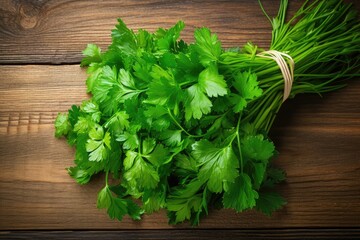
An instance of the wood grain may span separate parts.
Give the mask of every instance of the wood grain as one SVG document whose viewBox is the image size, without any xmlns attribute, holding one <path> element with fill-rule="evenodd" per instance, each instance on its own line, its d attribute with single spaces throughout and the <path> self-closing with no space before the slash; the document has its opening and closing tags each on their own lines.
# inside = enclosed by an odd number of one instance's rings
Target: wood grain
<svg viewBox="0 0 360 240">
<path fill-rule="evenodd" d="M 236 1 L 226 0 L 217 1 L 209 0 L 205 1 L 197 0 L 190 1 L 176 0 L 167 1 L 163 0 L 130 0 L 80 1 L 70 0 L 56 1 L 0 0 L 0 63 L 72 63 L 79 62 L 81 58 L 81 52 L 88 43 L 95 43 L 105 50 L 110 41 L 110 30 L 114 28 L 117 18 L 122 18 L 129 27 L 135 29 L 143 28 L 153 32 L 160 27 L 170 27 L 180 20 L 186 21 L 187 27 L 181 36 L 188 41 L 193 40 L 192 33 L 195 27 L 207 26 L 219 35 L 224 47 L 239 46 L 251 41 L 263 47 L 269 46 L 271 36 L 271 29 L 270 24 L 262 13 L 257 1 L 240 0 Z M 270 15 L 275 15 L 279 4 L 275 1 L 263 0 L 263 3 Z M 303 1 L 293 0 L 290 6 L 290 14 L 299 7 Z"/>
<path fill-rule="evenodd" d="M 188 223 L 174 227 L 168 225 L 165 212 L 145 216 L 143 221 L 135 222 L 126 217 L 121 223 L 109 220 L 105 212 L 96 209 L 96 194 L 103 184 L 103 176 L 95 177 L 91 183 L 85 186 L 79 186 L 67 175 L 65 168 L 72 164 L 74 152 L 63 139 L 55 139 L 53 122 L 57 112 L 64 112 L 73 104 L 79 104 L 86 96 L 84 83 L 86 75 L 82 69 L 75 65 L 54 66 L 38 65 L 29 65 L 24 66 L 8 65 L 0 67 L 0 230 L 31 229 L 162 229 L 171 228 L 180 229 L 189 228 Z M 289 203 L 286 207 L 269 218 L 253 211 L 237 214 L 230 210 L 213 210 L 201 223 L 200 228 L 205 229 L 261 228 L 360 227 L 360 187 L 359 183 L 360 171 L 360 98 L 360 80 L 349 81 L 349 86 L 337 92 L 330 93 L 321 98 L 315 95 L 303 95 L 285 103 L 271 135 L 281 153 L 275 163 L 286 170 L 288 175 L 287 182 L 279 188 Z"/>
<path fill-rule="evenodd" d="M 250 240 L 255 239 L 268 240 L 289 239 L 287 240 L 300 239 L 305 240 L 336 239 L 340 239 L 344 240 L 349 239 L 360 239 L 360 229 L 343 229 L 339 228 L 331 229 L 324 228 L 326 229 L 253 229 L 221 230 L 213 230 L 209 229 L 205 230 L 194 229 L 170 230 L 153 230 L 131 231 L 126 230 L 118 231 L 8 231 L 0 232 L 0 239 L 37 239 L 41 240 L 46 239 L 62 240 L 79 239 L 89 239 L 87 240 L 98 239 L 106 240 L 115 239 L 122 239 L 133 240 L 141 239 L 148 240 L 152 239 L 163 240 L 171 239 L 175 240 L 228 239 L 246 239 Z"/>
</svg>

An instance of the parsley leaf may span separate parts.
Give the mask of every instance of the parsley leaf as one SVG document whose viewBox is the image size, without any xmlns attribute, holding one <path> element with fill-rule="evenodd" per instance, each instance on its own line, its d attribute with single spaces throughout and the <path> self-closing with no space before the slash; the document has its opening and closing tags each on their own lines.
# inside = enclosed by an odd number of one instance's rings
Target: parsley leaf
<svg viewBox="0 0 360 240">
<path fill-rule="evenodd" d="M 125 131 L 124 133 L 117 136 L 116 141 L 123 142 L 123 149 L 128 149 L 132 150 L 137 148 L 139 145 L 139 141 L 138 137 L 136 133 L 132 133 L 132 132 Z"/>
<path fill-rule="evenodd" d="M 185 103 L 185 117 L 188 122 L 191 118 L 197 119 L 201 118 L 203 114 L 209 114 L 211 110 L 212 104 L 208 97 L 202 92 L 201 88 L 198 84 L 194 84 L 194 85 L 188 88 L 186 92 L 187 94 L 187 100 Z"/>
<path fill-rule="evenodd" d="M 87 66 L 91 64 L 92 63 L 97 63 L 102 61 L 101 50 L 97 45 L 93 44 L 88 44 L 85 50 L 82 52 L 85 56 L 82 60 L 80 65 L 83 67 L 83 66 Z"/>
<path fill-rule="evenodd" d="M 242 172 L 235 180 L 235 182 L 229 184 L 229 188 L 224 194 L 223 199 L 223 203 L 225 208 L 234 208 L 237 212 L 241 212 L 247 209 L 253 208 L 256 204 L 256 200 L 259 198 L 259 194 L 253 189 L 250 177 L 246 174 Z"/>
<path fill-rule="evenodd" d="M 200 61 L 202 65 L 206 67 L 208 66 L 212 63 L 217 61 L 222 51 L 220 42 L 218 39 L 216 34 L 211 34 L 210 30 L 207 28 L 201 28 L 196 30 L 195 29 L 194 36 L 196 41 L 194 47 L 199 56 Z"/>
<path fill-rule="evenodd" d="M 235 75 L 233 83 L 234 88 L 236 89 L 238 93 L 234 93 L 230 94 L 230 100 L 234 105 L 234 112 L 240 112 L 246 107 L 249 100 L 252 100 L 262 95 L 262 90 L 259 86 L 259 84 L 257 80 L 257 76 L 255 73 L 247 72 L 241 72 L 236 75 Z"/>
<path fill-rule="evenodd" d="M 127 214 L 135 220 L 139 220 L 142 213 L 142 212 L 141 208 L 132 201 L 128 199 L 124 199 L 117 197 L 113 196 L 113 195 L 109 187 L 110 186 L 105 186 L 98 194 L 97 206 L 99 209 L 103 209 L 103 208 L 107 209 L 108 214 L 111 219 L 115 219 L 115 218 L 121 221 L 123 217 Z"/>
<path fill-rule="evenodd" d="M 183 93 L 180 87 L 175 80 L 171 72 L 166 71 L 159 66 L 155 64 L 152 69 L 151 75 L 153 79 L 152 83 L 149 84 L 149 87 L 147 92 L 148 98 L 145 102 L 153 104 L 166 105 L 173 108 L 181 101 L 183 97 Z"/>
<path fill-rule="evenodd" d="M 99 80 L 98 80 L 101 75 L 102 71 L 103 71 L 101 66 L 100 68 L 98 64 L 91 64 L 87 71 L 88 75 L 89 75 L 86 81 L 87 91 L 89 93 L 90 93 L 94 90 L 94 86 L 96 85 Z"/>
<path fill-rule="evenodd" d="M 110 66 L 105 66 L 102 68 L 102 72 L 92 92 L 93 93 L 93 97 L 95 101 L 101 104 L 102 110 L 105 114 L 110 115 L 117 110 L 118 104 L 114 99 L 118 99 L 121 96 L 119 90 L 119 86 L 117 80 L 117 70 L 115 66 L 111 68 Z"/>
<path fill-rule="evenodd" d="M 166 184 L 159 184 L 157 188 L 149 190 L 150 189 L 145 190 L 143 196 L 142 200 L 143 202 L 143 207 L 146 213 L 152 213 L 152 212 L 160 210 L 160 208 L 164 208 L 166 205 L 167 192 L 167 188 Z"/>
<path fill-rule="evenodd" d="M 170 125 L 172 120 L 171 119 L 168 113 L 168 111 L 165 107 L 160 105 L 157 105 L 153 107 L 149 107 L 145 110 L 144 114 L 147 118 L 148 123 L 154 131 L 161 132 L 169 128 Z"/>
<path fill-rule="evenodd" d="M 271 214 L 275 211 L 279 209 L 285 205 L 286 203 L 285 199 L 275 192 L 269 192 L 265 191 L 263 192 L 259 192 L 259 197 L 256 201 L 256 209 L 262 212 L 266 215 L 271 216 Z"/>
<path fill-rule="evenodd" d="M 209 97 L 212 97 L 223 96 L 227 94 L 227 85 L 225 81 L 223 76 L 219 75 L 217 70 L 215 66 L 211 65 L 204 70 L 199 74 L 199 85 L 203 92 L 206 92 Z"/>
<path fill-rule="evenodd" d="M 111 138 L 109 132 L 104 133 L 104 131 L 102 127 L 96 127 L 91 130 L 90 129 L 89 135 L 90 139 L 87 141 L 86 148 L 87 152 L 89 152 L 89 161 L 101 161 L 107 158 L 108 154 L 108 151 L 112 149 L 111 148 L 110 142 Z"/>
<path fill-rule="evenodd" d="M 202 140 L 192 145 L 193 150 L 192 155 L 197 161 L 200 167 L 198 176 L 201 181 L 207 181 L 207 186 L 209 190 L 215 193 L 219 193 L 222 192 L 225 184 L 234 182 L 235 178 L 238 176 L 238 172 L 237 168 L 239 167 L 238 160 L 236 156 L 233 151 L 231 146 L 228 146 L 221 148 L 215 146 L 210 142 L 206 140 Z"/>
<path fill-rule="evenodd" d="M 65 114 L 59 113 L 55 121 L 55 126 L 56 130 L 55 132 L 55 136 L 59 138 L 60 137 L 66 135 L 70 130 L 70 125 L 68 121 L 68 117 L 67 114 Z"/>
<path fill-rule="evenodd" d="M 157 39 L 156 44 L 158 48 L 161 52 L 168 51 L 177 51 L 176 41 L 179 37 L 181 32 L 185 26 L 184 22 L 180 21 L 179 21 L 171 28 L 167 30 L 165 30 L 161 28 L 156 32 L 156 35 Z"/>
<path fill-rule="evenodd" d="M 86 133 L 91 129 L 95 127 L 96 123 L 88 116 L 80 116 L 73 129 L 75 132 L 80 133 Z"/>
<path fill-rule="evenodd" d="M 262 162 L 267 161 L 274 155 L 275 148 L 273 143 L 265 139 L 264 139 L 263 135 L 259 134 L 260 135 L 252 136 L 246 136 L 242 142 L 242 151 L 245 157 L 255 160 L 262 161 Z"/>
<path fill-rule="evenodd" d="M 72 177 L 80 184 L 85 184 L 89 182 L 91 177 L 87 170 L 82 169 L 78 167 L 69 167 L 71 168 L 67 168 L 68 174 Z"/>
<path fill-rule="evenodd" d="M 199 213 L 203 210 L 207 211 L 207 203 L 203 199 L 203 193 L 201 192 L 202 182 L 198 180 L 194 180 L 187 185 L 183 188 L 177 188 L 173 189 L 167 201 L 167 208 L 170 213 L 174 211 L 175 217 L 170 217 L 170 223 L 179 223 L 185 220 L 189 220 L 194 217 L 195 217 L 194 221 L 198 220 L 199 216 L 195 213 Z"/>
<path fill-rule="evenodd" d="M 181 143 L 182 137 L 182 130 L 169 130 L 169 129 L 161 132 L 159 137 L 167 146 L 174 147 Z"/>
<path fill-rule="evenodd" d="M 116 49 L 120 51 L 120 53 L 126 57 L 124 60 L 125 60 L 135 54 L 137 50 L 137 46 L 136 37 L 132 30 L 129 29 L 124 22 L 120 19 L 118 19 L 118 24 L 116 25 L 116 29 L 113 30 L 111 35 L 112 37 L 112 42 L 113 40 L 111 47 Z"/>
<path fill-rule="evenodd" d="M 75 160 L 76 166 L 74 167 L 67 168 L 67 170 L 70 176 L 74 178 L 79 184 L 85 184 L 89 182 L 91 178 L 91 176 L 103 170 L 104 168 L 104 162 L 101 162 L 89 161 L 89 155 L 87 151 L 86 150 L 86 146 L 88 139 L 88 134 L 84 133 L 77 135 L 75 158 Z"/>
<path fill-rule="evenodd" d="M 140 153 L 129 150 L 126 153 L 126 157 L 124 160 L 124 178 L 133 186 L 139 189 L 153 188 L 157 187 L 157 185 L 160 180 L 158 172 L 155 169 L 153 165 L 146 161 Z"/>
<path fill-rule="evenodd" d="M 129 116 L 125 111 L 118 111 L 112 116 L 108 119 L 104 125 L 104 127 L 110 129 L 114 134 L 118 134 L 123 132 L 123 130 L 129 128 L 130 124 L 129 120 L 128 122 Z"/>
<path fill-rule="evenodd" d="M 88 101 L 84 101 L 81 106 L 80 109 L 84 112 L 89 114 L 93 122 L 98 123 L 100 121 L 101 117 L 101 112 L 100 112 L 98 104 L 95 102 L 90 100 Z"/>
</svg>

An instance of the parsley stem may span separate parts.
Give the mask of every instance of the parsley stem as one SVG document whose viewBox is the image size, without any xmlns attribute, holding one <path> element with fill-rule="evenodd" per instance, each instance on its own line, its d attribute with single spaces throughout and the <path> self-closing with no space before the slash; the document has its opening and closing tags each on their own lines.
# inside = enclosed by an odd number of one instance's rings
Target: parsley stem
<svg viewBox="0 0 360 240">
<path fill-rule="evenodd" d="M 180 129 L 181 130 L 185 133 L 190 137 L 198 137 L 196 136 L 191 134 L 184 129 L 181 125 L 175 118 L 172 114 L 170 109 L 168 107 L 168 113 L 171 118 L 174 122 Z"/>
<path fill-rule="evenodd" d="M 188 81 L 180 83 L 179 84 L 180 87 L 183 87 L 187 85 L 192 85 L 197 82 L 192 80 L 190 81 Z"/>
<path fill-rule="evenodd" d="M 274 114 L 272 114 L 270 118 L 268 118 L 266 123 L 264 127 L 265 131 L 268 133 L 275 120 L 276 116 L 282 105 L 281 103 L 278 103 L 276 108 L 274 112 Z M 281 96 L 276 100 L 277 103 L 280 99 L 281 102 Z"/>
<path fill-rule="evenodd" d="M 241 118 L 241 112 L 237 123 L 236 132 L 237 144 L 239 152 L 240 160 L 240 165 L 241 173 L 243 173 L 243 158 L 241 149 L 241 145 L 239 133 L 239 129 Z"/>
<path fill-rule="evenodd" d="M 278 93 L 274 92 L 270 99 L 265 105 L 269 105 L 270 102 L 270 106 L 266 107 L 263 107 L 260 114 L 258 115 L 257 116 L 254 122 L 255 125 L 254 125 L 256 129 L 263 129 L 263 126 L 264 120 L 265 122 L 268 117 L 268 116 L 279 103 L 278 104 L 278 99 L 282 97 L 281 95 L 277 95 L 277 94 Z M 281 103 L 280 104 L 281 106 Z"/>
<path fill-rule="evenodd" d="M 105 180 L 106 187 L 108 187 L 108 177 L 109 171 L 106 171 Z"/>
</svg>

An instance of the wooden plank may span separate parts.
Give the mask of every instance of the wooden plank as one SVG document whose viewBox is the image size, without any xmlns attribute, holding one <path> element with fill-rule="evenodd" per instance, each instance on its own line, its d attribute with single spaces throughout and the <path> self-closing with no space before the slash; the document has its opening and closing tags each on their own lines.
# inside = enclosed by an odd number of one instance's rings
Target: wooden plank
<svg viewBox="0 0 360 240">
<path fill-rule="evenodd" d="M 136 1 L 132 0 L 77 1 L 73 0 L 53 1 L 20 1 L 2 0 L 0 6 L 0 63 L 68 63 L 79 62 L 81 58 L 81 52 L 85 47 L 87 43 L 98 43 L 104 50 L 110 42 L 110 30 L 114 28 L 117 18 L 122 18 L 130 28 L 137 29 L 141 28 L 153 31 L 160 27 L 170 27 L 179 20 L 185 20 L 187 27 L 182 36 L 185 40 L 189 41 L 193 40 L 192 33 L 195 27 L 207 26 L 219 35 L 224 47 L 244 45 L 247 41 L 252 41 L 263 47 L 268 46 L 271 38 L 271 29 L 270 24 L 262 12 L 256 0 L 249 1 L 245 0 L 236 1 L 226 0 L 217 1 L 207 0 L 185 1 L 176 0 L 166 1 L 153 0 L 149 1 L 143 0 Z M 263 3 L 270 15 L 275 15 L 278 7 L 278 1 L 263 0 Z M 300 6 L 303 1 L 296 0 L 291 2 L 290 10 L 291 14 Z"/>
<path fill-rule="evenodd" d="M 2 75 L 0 77 L 0 108 L 2 112 L 8 112 L 10 124 L 17 119 L 20 121 L 24 120 L 35 121 L 37 120 L 42 121 L 49 117 L 49 113 L 56 115 L 56 111 L 65 111 L 73 104 L 80 104 L 82 100 L 87 97 L 85 83 L 86 75 L 85 70 L 76 65 L 60 66 L 35 66 L 29 65 L 20 67 L 11 65 L 3 66 L 0 65 L 0 71 Z M 43 111 L 43 116 L 35 116 L 34 113 L 39 113 Z"/>
<path fill-rule="evenodd" d="M 205 230 L 194 229 L 188 230 L 184 229 L 180 230 L 142 230 L 130 231 L 126 230 L 118 231 L 6 231 L 0 232 L 0 239 L 52 239 L 56 240 L 59 239 L 63 240 L 74 239 L 100 239 L 104 240 L 111 239 L 125 239 L 129 240 L 142 239 L 146 240 L 153 239 L 163 240 L 162 239 L 184 240 L 219 239 L 260 239 L 264 240 L 293 239 L 309 240 L 332 239 L 360 239 L 360 229 L 343 229 L 339 228 L 331 229 L 309 229 L 260 229 L 218 230 L 213 230 L 209 229 Z"/>
<path fill-rule="evenodd" d="M 91 183 L 85 186 L 79 186 L 67 175 L 65 168 L 72 164 L 74 152 L 65 142 L 54 138 L 53 121 L 58 111 L 65 111 L 74 103 L 78 104 L 86 97 L 84 81 L 86 76 L 83 70 L 77 66 L 57 66 L 35 65 L 17 66 L 9 65 L 0 67 L 0 230 L 25 229 L 156 229 L 171 228 L 180 229 L 190 227 L 187 223 L 174 227 L 168 225 L 165 211 L 145 216 L 143 221 L 135 222 L 126 217 L 122 222 L 110 221 L 105 212 L 96 209 L 96 193 L 104 184 L 103 176 L 95 177 Z M 360 187 L 359 183 L 360 153 L 359 145 L 360 139 L 360 81 L 352 80 L 347 88 L 325 95 L 323 99 L 315 95 L 302 95 L 293 100 L 287 101 L 271 134 L 280 152 L 276 164 L 286 170 L 288 175 L 287 182 L 278 187 L 289 203 L 286 207 L 269 218 L 253 211 L 237 214 L 230 210 L 213 210 L 201 223 L 200 228 L 249 228 L 336 227 L 360 227 Z"/>
</svg>

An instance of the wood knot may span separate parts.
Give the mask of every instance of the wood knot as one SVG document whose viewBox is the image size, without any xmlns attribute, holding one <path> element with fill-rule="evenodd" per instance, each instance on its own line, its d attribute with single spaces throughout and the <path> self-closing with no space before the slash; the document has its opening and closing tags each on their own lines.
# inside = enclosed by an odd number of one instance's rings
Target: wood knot
<svg viewBox="0 0 360 240">
<path fill-rule="evenodd" d="M 25 29 L 31 29 L 36 27 L 38 23 L 40 10 L 37 6 L 35 6 L 28 4 L 21 4 L 19 7 L 19 22 L 21 27 Z"/>
<path fill-rule="evenodd" d="M 20 20 L 20 25 L 25 29 L 31 29 L 35 27 L 37 23 L 37 18 L 35 17 L 22 17 Z"/>
</svg>

